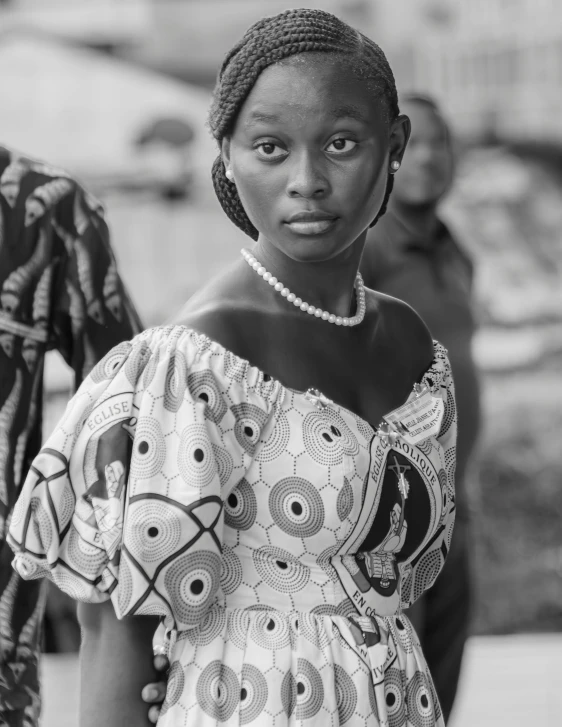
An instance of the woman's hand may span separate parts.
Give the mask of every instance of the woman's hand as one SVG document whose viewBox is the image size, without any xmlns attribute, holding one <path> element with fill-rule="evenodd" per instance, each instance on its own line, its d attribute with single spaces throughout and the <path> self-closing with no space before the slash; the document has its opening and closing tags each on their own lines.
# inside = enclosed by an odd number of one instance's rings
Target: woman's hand
<svg viewBox="0 0 562 727">
<path fill-rule="evenodd" d="M 141 696 L 144 702 L 152 705 L 148 712 L 148 717 L 151 723 L 156 724 L 159 717 L 161 706 L 165 698 L 167 683 L 167 673 L 170 665 L 166 656 L 161 653 L 155 653 L 153 664 L 155 670 L 163 675 L 163 681 L 147 684 L 142 690 Z"/>
</svg>

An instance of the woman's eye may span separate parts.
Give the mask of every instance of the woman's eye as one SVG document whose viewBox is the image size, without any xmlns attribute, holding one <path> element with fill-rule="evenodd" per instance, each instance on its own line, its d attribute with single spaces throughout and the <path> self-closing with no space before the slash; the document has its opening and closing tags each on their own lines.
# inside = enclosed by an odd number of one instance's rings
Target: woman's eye
<svg viewBox="0 0 562 727">
<path fill-rule="evenodd" d="M 333 141 L 328 145 L 327 150 L 331 153 L 341 153 L 350 152 L 357 144 L 357 142 L 344 138 L 338 138 Z"/>
<path fill-rule="evenodd" d="M 286 155 L 286 151 L 282 150 L 278 145 L 271 142 L 265 142 L 259 144 L 255 147 L 259 155 L 266 158 L 271 159 L 276 159 Z"/>
</svg>

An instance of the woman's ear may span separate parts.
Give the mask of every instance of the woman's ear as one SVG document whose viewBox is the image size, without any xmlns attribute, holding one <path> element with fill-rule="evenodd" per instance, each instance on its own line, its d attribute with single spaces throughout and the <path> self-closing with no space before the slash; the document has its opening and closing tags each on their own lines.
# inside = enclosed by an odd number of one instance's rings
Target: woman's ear
<svg viewBox="0 0 562 727">
<path fill-rule="evenodd" d="M 390 164 L 397 162 L 401 164 L 404 153 L 407 146 L 411 131 L 411 123 L 409 117 L 404 114 L 400 114 L 392 123 L 390 132 L 389 153 Z"/>
<path fill-rule="evenodd" d="M 226 170 L 231 169 L 230 162 L 230 153 L 231 141 L 230 137 L 224 137 L 221 143 L 221 155 L 224 166 Z"/>
</svg>

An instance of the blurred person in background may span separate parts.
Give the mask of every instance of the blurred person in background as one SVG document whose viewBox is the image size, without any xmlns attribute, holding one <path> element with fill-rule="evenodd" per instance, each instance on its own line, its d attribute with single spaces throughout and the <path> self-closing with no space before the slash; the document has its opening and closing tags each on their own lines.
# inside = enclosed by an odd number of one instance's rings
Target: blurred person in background
<svg viewBox="0 0 562 727">
<path fill-rule="evenodd" d="M 38 669 L 42 622 L 47 582 L 40 580 L 24 581 L 11 566 L 13 554 L 4 538 L 22 482 L 41 446 L 44 356 L 47 350 L 57 349 L 74 371 L 76 387 L 101 358 L 114 346 L 140 332 L 141 325 L 118 274 L 101 205 L 64 171 L 24 157 L 13 151 L 0 146 L 0 725 L 15 727 L 36 726 L 40 708 Z"/>
<path fill-rule="evenodd" d="M 456 482 L 456 521 L 451 548 L 445 566 L 434 584 L 409 611 L 421 641 L 446 719 L 451 713 L 458 685 L 464 648 L 469 628 L 471 589 L 469 562 L 469 531 L 466 477 L 467 466 L 477 440 L 480 420 L 480 397 L 478 376 L 471 348 L 475 327 L 472 306 L 473 265 L 469 256 L 459 245 L 439 215 L 439 204 L 451 187 L 455 170 L 454 153 L 450 129 L 438 105 L 429 97 L 411 94 L 401 96 L 401 109 L 411 118 L 412 132 L 385 216 L 369 233 L 362 260 L 361 271 L 368 286 L 409 303 L 424 320 L 434 337 L 447 348 L 454 376 L 458 414 Z"/>
</svg>

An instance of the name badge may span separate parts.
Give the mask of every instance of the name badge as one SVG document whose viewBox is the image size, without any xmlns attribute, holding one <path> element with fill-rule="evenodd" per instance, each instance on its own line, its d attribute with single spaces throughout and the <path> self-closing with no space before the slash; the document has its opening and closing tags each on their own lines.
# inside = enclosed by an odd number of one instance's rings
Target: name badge
<svg viewBox="0 0 562 727">
<path fill-rule="evenodd" d="M 419 390 L 415 397 L 402 406 L 385 415 L 384 420 L 407 442 L 413 446 L 428 438 L 438 436 L 444 413 L 444 404 L 441 399 L 433 396 L 428 388 L 424 387 Z"/>
</svg>

